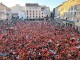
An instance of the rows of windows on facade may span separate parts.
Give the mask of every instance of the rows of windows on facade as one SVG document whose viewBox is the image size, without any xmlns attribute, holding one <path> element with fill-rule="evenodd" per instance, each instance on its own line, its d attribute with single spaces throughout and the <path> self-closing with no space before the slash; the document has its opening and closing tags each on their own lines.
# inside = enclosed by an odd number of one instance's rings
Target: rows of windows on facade
<svg viewBox="0 0 80 60">
<path fill-rule="evenodd" d="M 29 18 L 28 15 L 27 18 Z M 36 18 L 38 18 L 37 15 Z M 31 15 L 30 18 L 32 17 Z M 33 17 L 34 19 L 34 16 Z M 40 16 L 39 17 L 40 19 Z M 42 15 L 42 17 L 43 17 L 43 16 Z"/>
<path fill-rule="evenodd" d="M 43 17 L 43 13 L 37 13 L 37 10 L 35 13 L 33 9 L 33 11 L 29 10 L 31 11 L 27 11 L 27 18 L 30 17 L 30 18 L 33 17 L 39 18 L 38 17 L 40 18 L 42 14 L 42 18 Z M 37 16 L 38 15 L 40 16 Z"/>
</svg>

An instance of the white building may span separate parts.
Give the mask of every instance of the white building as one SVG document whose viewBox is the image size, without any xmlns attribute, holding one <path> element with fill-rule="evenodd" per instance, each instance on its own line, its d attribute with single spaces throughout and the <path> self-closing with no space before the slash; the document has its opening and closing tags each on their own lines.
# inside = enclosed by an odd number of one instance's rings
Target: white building
<svg viewBox="0 0 80 60">
<path fill-rule="evenodd" d="M 25 7 L 23 6 L 18 5 L 20 4 L 16 4 L 16 6 L 14 6 L 11 8 L 12 12 L 13 15 L 18 14 L 18 17 L 21 18 L 25 19 Z"/>
<path fill-rule="evenodd" d="M 41 6 L 35 3 L 26 3 L 26 10 L 25 8 L 26 12 L 26 19 L 44 19 L 46 17 L 50 17 L 50 11 L 49 7 L 43 6 Z"/>
<path fill-rule="evenodd" d="M 11 9 L 4 5 L 5 4 L 0 3 L 0 20 L 7 20 L 5 19 L 10 20 L 12 19 Z"/>
<path fill-rule="evenodd" d="M 54 15 L 54 19 L 60 19 L 60 17 L 59 6 L 54 9 L 55 10 Z"/>
</svg>

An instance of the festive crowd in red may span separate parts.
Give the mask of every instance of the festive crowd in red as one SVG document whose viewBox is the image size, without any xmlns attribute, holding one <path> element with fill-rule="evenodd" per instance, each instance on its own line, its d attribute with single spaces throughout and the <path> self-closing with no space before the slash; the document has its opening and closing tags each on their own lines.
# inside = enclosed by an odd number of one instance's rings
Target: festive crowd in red
<svg viewBox="0 0 80 60">
<path fill-rule="evenodd" d="M 13 24 L 13 27 L 7 27 L 7 24 L 3 24 L 3 26 L 0 26 L 0 60 L 80 60 L 80 35 L 76 29 L 75 31 L 75 28 L 66 27 L 62 26 L 52 25 L 54 24 L 50 21 L 24 21 L 26 22 L 22 21 L 24 22 L 17 22 Z"/>
</svg>

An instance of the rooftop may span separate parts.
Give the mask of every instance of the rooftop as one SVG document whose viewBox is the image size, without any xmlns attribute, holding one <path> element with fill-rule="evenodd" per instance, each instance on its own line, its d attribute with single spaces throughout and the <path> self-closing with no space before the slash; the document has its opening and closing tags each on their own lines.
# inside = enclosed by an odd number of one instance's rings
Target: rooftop
<svg viewBox="0 0 80 60">
<path fill-rule="evenodd" d="M 36 3 L 26 3 L 26 6 L 40 6 Z"/>
</svg>

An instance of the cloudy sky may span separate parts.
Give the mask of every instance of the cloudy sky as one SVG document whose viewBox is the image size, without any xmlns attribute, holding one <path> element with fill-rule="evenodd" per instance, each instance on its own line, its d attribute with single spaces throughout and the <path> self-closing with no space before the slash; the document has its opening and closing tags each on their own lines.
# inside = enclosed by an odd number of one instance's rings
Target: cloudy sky
<svg viewBox="0 0 80 60">
<path fill-rule="evenodd" d="M 62 3 L 63 2 L 67 0 L 0 0 L 0 2 L 1 2 L 7 6 L 10 7 L 16 5 L 14 4 L 19 4 L 23 6 L 26 4 L 24 3 L 38 3 L 40 5 L 45 5 L 49 7 L 50 7 L 51 10 Z"/>
</svg>

